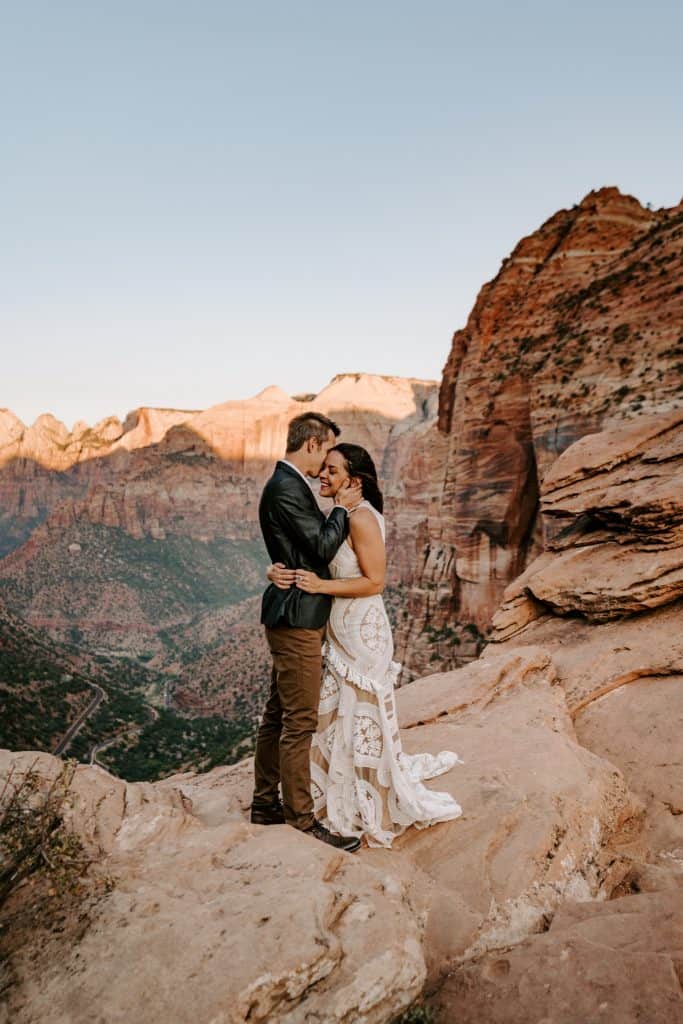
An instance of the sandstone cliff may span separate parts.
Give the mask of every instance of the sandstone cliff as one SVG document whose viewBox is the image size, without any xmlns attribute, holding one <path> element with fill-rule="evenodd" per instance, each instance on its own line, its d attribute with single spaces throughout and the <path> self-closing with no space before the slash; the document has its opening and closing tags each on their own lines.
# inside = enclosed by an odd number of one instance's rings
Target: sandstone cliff
<svg viewBox="0 0 683 1024">
<path fill-rule="evenodd" d="M 249 400 L 228 402 L 200 412 L 140 409 L 128 416 L 124 425 L 111 417 L 90 430 L 76 424 L 71 433 L 50 415 L 41 416 L 28 430 L 7 411 L 0 425 L 0 542 L 8 555 L 2 563 L 2 579 L 15 580 L 35 568 L 38 577 L 23 599 L 10 587 L 7 598 L 31 621 L 52 628 L 32 606 L 38 590 L 43 596 L 42 605 L 49 604 L 49 588 L 58 584 L 54 571 L 39 572 L 38 563 L 52 550 L 80 544 L 82 551 L 64 561 L 59 574 L 61 587 L 68 587 L 71 565 L 88 561 L 89 551 L 80 534 L 92 527 L 122 532 L 135 540 L 164 540 L 170 535 L 205 544 L 215 539 L 242 541 L 258 538 L 257 505 L 262 483 L 284 448 L 287 422 L 296 414 L 315 408 L 338 421 L 345 436 L 368 447 L 389 486 L 404 465 L 395 452 L 410 449 L 410 436 L 434 422 L 436 414 L 436 383 L 409 379 L 347 374 L 338 376 L 312 400 L 296 400 L 274 387 Z M 55 593 L 55 621 L 62 601 Z M 87 619 L 69 623 L 87 629 Z"/>
<path fill-rule="evenodd" d="M 403 581 L 409 587 L 404 624 L 398 636 L 398 655 L 415 671 L 424 671 L 431 659 L 444 665 L 460 663 L 464 652 L 452 643 L 468 622 L 473 635 L 485 630 L 507 584 L 518 575 L 553 535 L 554 521 L 538 519 L 539 487 L 554 458 L 580 437 L 636 418 L 674 408 L 683 399 L 683 206 L 659 211 L 644 209 L 635 199 L 610 188 L 589 194 L 577 207 L 557 212 L 540 229 L 520 242 L 494 279 L 482 288 L 465 328 L 455 334 L 440 390 L 438 424 L 411 453 L 407 478 L 424 476 L 413 516 L 416 543 L 412 551 L 413 577 L 405 551 Z M 407 507 L 399 515 L 410 517 Z"/>
<path fill-rule="evenodd" d="M 436 384 L 428 381 L 343 373 L 312 399 L 296 401 L 278 388 L 269 388 L 253 399 L 223 403 L 201 412 L 141 409 L 129 414 L 124 424 L 112 417 L 91 429 L 77 423 L 71 433 L 51 415 L 42 416 L 28 429 L 6 409 L 0 420 L 0 555 L 12 552 L 31 536 L 31 544 L 17 556 L 18 562 L 33 558 L 39 547 L 57 542 L 80 525 L 120 529 L 132 537 L 163 540 L 168 532 L 206 542 L 214 538 L 248 539 L 257 537 L 257 503 L 261 487 L 275 460 L 283 454 L 287 422 L 301 412 L 316 409 L 336 419 L 345 435 L 371 450 L 381 476 L 390 485 L 403 466 L 394 451 L 407 448 L 405 438 L 436 420 Z"/>
<path fill-rule="evenodd" d="M 132 464 L 130 456 L 150 448 L 153 454 L 195 453 L 214 457 L 230 471 L 246 478 L 261 477 L 283 453 L 287 422 L 296 415 L 314 408 L 336 419 L 348 437 L 370 449 L 381 469 L 390 439 L 436 416 L 436 382 L 361 374 L 339 374 L 317 395 L 294 399 L 279 388 L 271 386 L 249 400 L 224 402 L 205 410 L 184 410 L 141 408 L 129 413 L 123 424 L 117 417 L 108 417 L 92 427 L 78 421 L 71 430 L 50 414 L 43 414 L 28 428 L 9 409 L 0 409 L 0 508 L 5 517 L 30 518 L 43 517 L 59 498 L 84 493 L 90 485 L 115 479 Z"/>
</svg>

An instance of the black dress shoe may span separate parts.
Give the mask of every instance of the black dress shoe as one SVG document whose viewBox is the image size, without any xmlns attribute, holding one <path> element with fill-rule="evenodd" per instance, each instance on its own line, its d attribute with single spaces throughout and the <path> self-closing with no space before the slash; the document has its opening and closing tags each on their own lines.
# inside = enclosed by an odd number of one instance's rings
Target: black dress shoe
<svg viewBox="0 0 683 1024">
<path fill-rule="evenodd" d="M 327 829 L 322 823 L 316 820 L 309 829 L 303 830 L 304 834 L 309 835 L 333 847 L 344 850 L 347 852 L 355 852 L 361 845 L 360 840 L 356 837 L 347 837 L 334 834 Z"/>
<path fill-rule="evenodd" d="M 283 806 L 278 797 L 271 804 L 259 805 L 252 805 L 250 816 L 251 823 L 261 825 L 267 825 L 284 824 L 285 820 Z"/>
</svg>

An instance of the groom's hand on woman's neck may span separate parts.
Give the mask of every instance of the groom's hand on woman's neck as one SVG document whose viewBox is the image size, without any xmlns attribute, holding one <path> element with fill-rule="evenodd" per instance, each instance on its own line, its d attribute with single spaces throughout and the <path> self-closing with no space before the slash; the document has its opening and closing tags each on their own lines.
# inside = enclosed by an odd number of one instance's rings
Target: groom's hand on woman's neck
<svg viewBox="0 0 683 1024">
<path fill-rule="evenodd" d="M 335 505 L 344 507 L 349 511 L 353 510 L 363 499 L 361 483 L 345 480 L 337 492 L 334 499 Z"/>
</svg>

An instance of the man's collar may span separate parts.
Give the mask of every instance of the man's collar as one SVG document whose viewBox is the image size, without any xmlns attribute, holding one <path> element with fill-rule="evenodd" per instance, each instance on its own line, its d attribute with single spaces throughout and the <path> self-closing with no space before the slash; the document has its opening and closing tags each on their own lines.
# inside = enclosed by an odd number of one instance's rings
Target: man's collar
<svg viewBox="0 0 683 1024">
<path fill-rule="evenodd" d="M 288 460 L 286 459 L 279 459 L 278 462 L 298 474 L 305 482 L 308 487 L 312 488 L 311 482 L 300 469 Z"/>
</svg>

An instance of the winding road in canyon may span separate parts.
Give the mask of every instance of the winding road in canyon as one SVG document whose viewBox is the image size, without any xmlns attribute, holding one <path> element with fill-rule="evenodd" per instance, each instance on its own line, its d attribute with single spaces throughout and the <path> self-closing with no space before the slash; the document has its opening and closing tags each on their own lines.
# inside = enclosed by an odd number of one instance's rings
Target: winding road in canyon
<svg viewBox="0 0 683 1024">
<path fill-rule="evenodd" d="M 95 692 L 95 696 L 89 704 L 69 727 L 52 752 L 54 756 L 62 756 L 66 751 L 88 718 L 95 713 L 104 699 L 108 699 L 108 694 L 98 683 L 86 682 Z M 90 748 L 88 760 L 91 765 L 98 764 L 103 767 L 97 759 L 98 753 L 117 743 L 125 736 L 137 734 L 143 730 L 141 725 L 128 728 L 102 741 L 95 744 Z M 157 709 L 147 703 L 147 709 L 154 720 L 160 716 Z"/>
<path fill-rule="evenodd" d="M 95 683 L 87 682 L 87 685 L 91 687 L 95 692 L 95 696 L 91 702 L 77 718 L 68 729 L 53 751 L 54 756 L 60 756 L 67 750 L 71 743 L 82 727 L 85 722 L 99 707 L 103 699 L 107 698 L 106 692 L 102 687 Z"/>
</svg>

